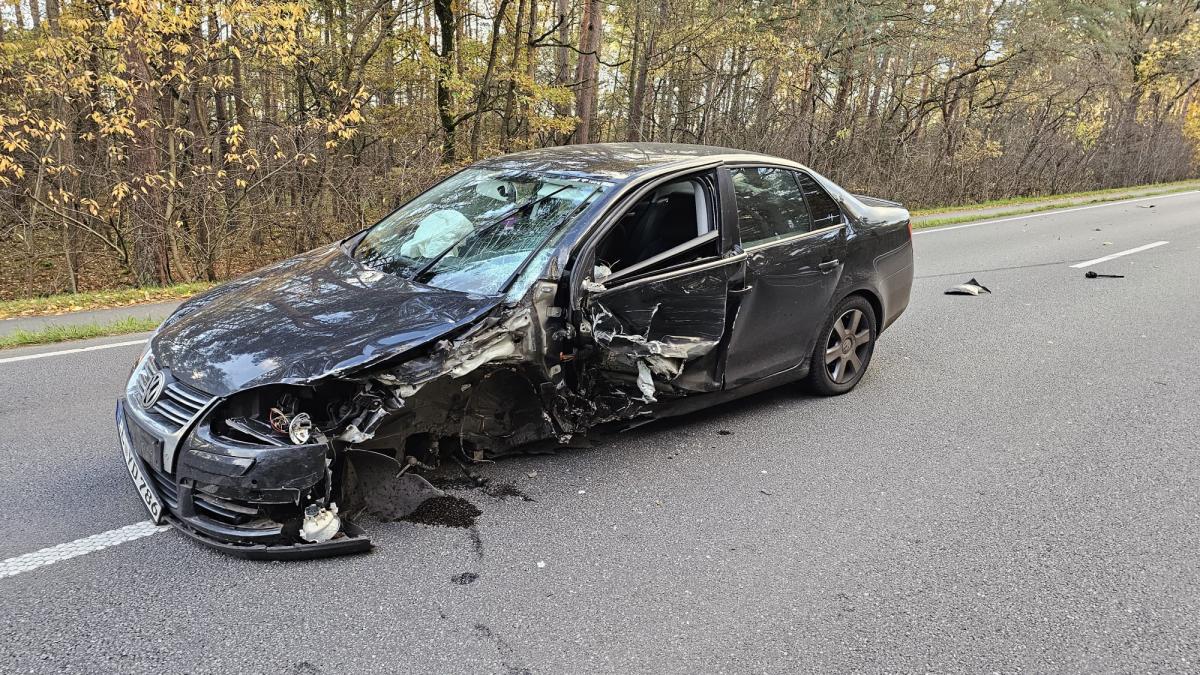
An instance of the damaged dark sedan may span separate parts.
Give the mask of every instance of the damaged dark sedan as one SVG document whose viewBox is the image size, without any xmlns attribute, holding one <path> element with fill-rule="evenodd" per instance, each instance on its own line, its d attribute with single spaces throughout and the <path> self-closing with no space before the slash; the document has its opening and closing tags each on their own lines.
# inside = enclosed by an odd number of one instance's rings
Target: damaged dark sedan
<svg viewBox="0 0 1200 675">
<path fill-rule="evenodd" d="M 241 557 L 303 558 L 367 550 L 371 540 L 353 520 L 362 512 L 398 519 L 441 492 L 421 476 L 445 461 L 469 464 L 538 444 L 567 444 L 597 428 L 623 429 L 795 381 L 824 396 L 846 393 L 861 380 L 877 339 L 907 306 L 913 276 L 910 214 L 894 202 L 855 196 L 803 165 L 769 156 L 701 146 L 603 143 L 523 152 L 477 163 L 443 181 L 362 232 L 222 285 L 182 305 L 152 336 L 117 405 L 116 420 L 126 466 L 154 521 L 167 521 L 192 538 Z"/>
</svg>

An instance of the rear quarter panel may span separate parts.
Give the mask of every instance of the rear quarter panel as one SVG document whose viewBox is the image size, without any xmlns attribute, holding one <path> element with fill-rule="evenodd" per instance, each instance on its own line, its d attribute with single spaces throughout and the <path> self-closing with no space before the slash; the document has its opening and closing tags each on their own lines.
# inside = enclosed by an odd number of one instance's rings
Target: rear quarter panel
<svg viewBox="0 0 1200 675">
<path fill-rule="evenodd" d="M 860 290 L 874 295 L 880 305 L 881 313 L 879 328 L 880 332 L 887 328 L 901 315 L 908 305 L 913 281 L 913 251 L 908 211 L 898 206 L 868 206 L 866 215 L 854 222 L 847 243 L 847 260 L 842 297 Z"/>
</svg>

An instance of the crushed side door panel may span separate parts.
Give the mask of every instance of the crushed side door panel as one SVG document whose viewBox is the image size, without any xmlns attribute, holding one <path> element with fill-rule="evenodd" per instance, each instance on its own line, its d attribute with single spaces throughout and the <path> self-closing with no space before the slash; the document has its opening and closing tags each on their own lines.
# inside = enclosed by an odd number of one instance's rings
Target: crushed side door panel
<svg viewBox="0 0 1200 675">
<path fill-rule="evenodd" d="M 679 395 L 720 390 L 719 345 L 724 335 L 728 295 L 728 277 L 733 266 L 727 261 L 713 261 L 694 268 L 633 281 L 613 289 L 595 289 L 585 304 L 585 323 L 580 332 L 590 332 L 598 351 L 597 365 L 603 379 L 638 396 L 646 403 L 653 402 L 659 394 Z"/>
</svg>

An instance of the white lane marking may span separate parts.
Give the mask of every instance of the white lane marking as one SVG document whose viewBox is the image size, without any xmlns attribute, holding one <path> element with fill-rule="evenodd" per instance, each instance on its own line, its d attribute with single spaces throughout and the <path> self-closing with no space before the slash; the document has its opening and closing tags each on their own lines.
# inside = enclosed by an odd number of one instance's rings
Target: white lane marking
<svg viewBox="0 0 1200 675">
<path fill-rule="evenodd" d="M 976 222 L 959 225 L 924 229 L 917 228 L 914 232 L 915 235 L 931 234 L 981 226 L 1039 217 L 1051 216 L 1092 209 L 1174 197 L 1200 193 L 1200 189 L 1184 192 L 1118 201 L 1104 203 L 1065 209 L 1032 213 L 1011 217 L 987 221 Z"/>
<path fill-rule="evenodd" d="M 1159 241 L 1153 243 L 1122 251 L 1098 258 L 1076 264 L 1069 266 L 1072 268 L 1082 268 L 1105 262 L 1123 256 L 1147 250 L 1168 244 L 1168 241 Z"/>
<path fill-rule="evenodd" d="M 62 561 L 81 556 L 158 533 L 170 528 L 170 525 L 155 525 L 148 520 L 90 536 L 0 561 L 0 578 L 11 577 Z"/>
<path fill-rule="evenodd" d="M 87 352 L 113 348 L 144 344 L 148 339 L 136 340 L 77 348 L 11 357 L 0 358 L 0 364 L 44 358 L 55 356 Z"/>
</svg>

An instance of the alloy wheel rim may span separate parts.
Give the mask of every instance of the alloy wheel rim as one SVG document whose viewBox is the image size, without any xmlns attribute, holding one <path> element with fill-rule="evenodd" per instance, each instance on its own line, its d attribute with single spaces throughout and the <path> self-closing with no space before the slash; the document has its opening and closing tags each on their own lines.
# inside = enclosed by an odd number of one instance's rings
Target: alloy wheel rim
<svg viewBox="0 0 1200 675">
<path fill-rule="evenodd" d="M 826 341 L 825 350 L 825 366 L 832 381 L 837 384 L 844 384 L 853 380 L 863 370 L 863 364 L 870 346 L 870 327 L 868 322 L 864 321 L 864 313 L 858 309 L 850 309 L 835 320 Z"/>
</svg>

